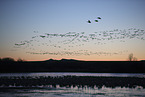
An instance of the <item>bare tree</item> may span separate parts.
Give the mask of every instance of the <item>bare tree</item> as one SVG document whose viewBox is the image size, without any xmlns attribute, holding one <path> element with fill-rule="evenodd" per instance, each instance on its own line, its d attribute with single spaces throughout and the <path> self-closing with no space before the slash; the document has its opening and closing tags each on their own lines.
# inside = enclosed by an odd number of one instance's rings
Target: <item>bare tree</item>
<svg viewBox="0 0 145 97">
<path fill-rule="evenodd" d="M 19 58 L 18 57 L 17 62 L 24 62 L 26 60 Z"/>
<path fill-rule="evenodd" d="M 132 54 L 133 53 L 129 54 L 128 59 L 130 61 L 137 61 L 137 58 L 132 56 L 134 55 Z"/>
<path fill-rule="evenodd" d="M 20 58 L 16 61 L 20 62 L 24 61 Z"/>
<path fill-rule="evenodd" d="M 133 61 L 133 54 L 131 54 L 133 53 L 129 54 L 128 59 L 129 61 Z"/>
<path fill-rule="evenodd" d="M 133 61 L 137 61 L 137 58 L 135 57 L 133 57 Z"/>
</svg>

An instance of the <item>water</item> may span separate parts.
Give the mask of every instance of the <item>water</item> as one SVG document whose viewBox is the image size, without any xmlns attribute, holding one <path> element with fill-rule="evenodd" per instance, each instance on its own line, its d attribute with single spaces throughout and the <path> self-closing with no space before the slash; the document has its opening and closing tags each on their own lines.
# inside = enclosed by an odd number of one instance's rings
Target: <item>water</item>
<svg viewBox="0 0 145 97">
<path fill-rule="evenodd" d="M 29 76 L 33 77 L 46 76 L 54 76 L 52 77 L 59 76 L 70 76 L 68 75 L 73 76 L 90 76 L 103 77 L 101 76 L 108 77 L 141 77 L 145 78 L 145 73 L 68 73 L 64 72 L 54 73 L 50 73 L 44 72 L 42 73 L 0 73 L 0 77 L 3 76 L 8 76 L 6 77 L 15 76 Z"/>
<path fill-rule="evenodd" d="M 141 80 L 142 83 L 144 83 L 145 75 L 145 74 L 141 74 L 117 73 L 1 73 L 0 76 L 1 79 L 4 78 L 7 80 L 11 81 L 9 82 L 8 82 L 10 85 L 9 86 L 3 85 L 0 86 L 0 97 L 145 97 L 145 88 L 136 82 L 134 87 L 132 88 L 124 86 L 116 86 L 112 88 L 113 87 L 108 87 L 104 85 L 103 85 L 100 87 L 96 85 L 91 85 L 77 84 L 62 85 L 60 84 L 46 84 L 36 85 L 32 86 L 16 85 L 17 82 L 13 85 L 13 84 L 10 84 L 13 81 L 23 81 L 32 80 L 35 84 L 35 80 L 39 80 L 43 79 L 42 84 L 46 79 L 50 79 L 57 78 L 57 80 L 61 80 L 58 78 L 62 78 L 67 79 L 71 78 L 70 76 L 75 76 L 71 79 L 77 78 L 78 79 L 85 76 L 88 78 L 92 79 L 97 78 L 95 79 L 102 77 L 106 77 L 106 79 L 107 80 L 101 82 L 103 83 L 108 80 L 107 78 L 112 78 L 112 77 L 118 80 L 127 79 L 128 81 L 128 78 L 134 81 L 135 79 Z M 0 79 L 0 83 L 5 83 L 1 80 Z M 92 82 L 91 80 L 87 83 L 91 83 Z M 84 80 L 85 83 L 88 80 Z M 51 78 L 48 77 L 52 76 L 51 77 Z M 65 77 L 68 76 L 70 77 Z"/>
<path fill-rule="evenodd" d="M 145 89 L 139 89 L 135 88 L 135 89 L 117 87 L 113 89 L 112 88 L 102 87 L 101 89 L 95 88 L 96 89 L 88 87 L 84 88 L 80 88 L 76 87 L 70 88 L 63 87 L 61 88 L 54 88 L 48 89 L 50 88 L 46 89 L 47 88 L 43 89 L 8 89 L 10 90 L 0 92 L 0 97 L 145 97 Z"/>
</svg>

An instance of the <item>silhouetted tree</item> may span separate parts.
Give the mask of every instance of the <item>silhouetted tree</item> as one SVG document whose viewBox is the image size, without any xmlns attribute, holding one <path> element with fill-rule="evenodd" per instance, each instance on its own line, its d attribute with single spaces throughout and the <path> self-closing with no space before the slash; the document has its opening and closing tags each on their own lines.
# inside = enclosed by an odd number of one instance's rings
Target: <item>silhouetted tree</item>
<svg viewBox="0 0 145 97">
<path fill-rule="evenodd" d="M 133 57 L 133 61 L 137 61 L 137 58 L 135 57 Z"/>
<path fill-rule="evenodd" d="M 131 54 L 133 53 L 129 54 L 128 59 L 130 61 L 134 60 L 133 59 L 133 54 Z"/>
<path fill-rule="evenodd" d="M 1 59 L 1 61 L 8 62 L 12 62 L 16 61 L 12 58 L 8 57 Z"/>
<path fill-rule="evenodd" d="M 16 61 L 19 62 L 24 62 L 24 60 L 20 58 Z"/>
<path fill-rule="evenodd" d="M 137 61 L 137 58 L 132 56 L 134 55 L 132 54 L 133 53 L 129 54 L 128 59 L 130 61 Z"/>
</svg>

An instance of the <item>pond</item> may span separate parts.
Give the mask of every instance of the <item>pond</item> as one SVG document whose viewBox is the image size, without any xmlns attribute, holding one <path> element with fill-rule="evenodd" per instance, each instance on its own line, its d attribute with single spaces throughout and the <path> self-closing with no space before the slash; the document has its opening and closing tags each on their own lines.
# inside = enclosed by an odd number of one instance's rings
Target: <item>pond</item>
<svg viewBox="0 0 145 97">
<path fill-rule="evenodd" d="M 0 97 L 144 97 L 145 95 L 145 86 L 144 81 L 145 83 L 145 74 L 143 73 L 115 73 L 70 73 L 60 72 L 58 73 L 1 73 L 0 76 Z"/>
</svg>

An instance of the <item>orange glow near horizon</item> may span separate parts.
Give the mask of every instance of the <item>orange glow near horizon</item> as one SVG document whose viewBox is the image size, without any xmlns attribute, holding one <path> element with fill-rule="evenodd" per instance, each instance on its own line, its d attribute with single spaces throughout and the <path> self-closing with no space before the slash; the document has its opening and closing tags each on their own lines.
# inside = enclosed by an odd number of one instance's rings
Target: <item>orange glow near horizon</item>
<svg viewBox="0 0 145 97">
<path fill-rule="evenodd" d="M 4 0 L 0 0 L 0 10 L 1 14 L 0 19 L 0 58 L 9 57 L 13 58 L 16 60 L 20 58 L 27 61 L 39 61 L 53 59 L 57 60 L 66 59 L 72 59 L 90 61 L 127 61 L 129 54 L 133 53 L 133 56 L 139 60 L 145 59 L 145 10 L 145 0 L 126 0 L 112 0 L 108 2 L 105 0 L 63 0 L 63 2 L 59 0 L 43 0 L 45 1 L 37 0 L 24 0 L 22 3 L 18 0 L 10 1 Z"/>
<path fill-rule="evenodd" d="M 104 56 L 99 57 L 101 56 L 97 57 L 99 56 L 93 57 L 95 56 L 91 57 L 87 56 L 82 57 L 76 56 L 71 56 L 67 57 L 57 56 L 50 57 L 46 56 L 40 56 L 36 55 L 38 56 L 32 56 L 34 57 L 27 55 L 26 56 L 22 58 L 23 57 L 18 56 L 20 57 L 14 56 L 16 57 L 10 56 L 0 57 L 2 58 L 11 57 L 9 58 L 14 58 L 14 60 L 16 60 L 21 59 L 25 61 L 42 61 L 51 59 L 56 60 L 67 59 L 71 59 L 83 61 L 128 61 L 128 55 L 123 57 L 122 55 L 122 57 L 118 56 L 110 57 L 109 59 L 109 56 L 105 57 L 107 56 L 103 57 Z M 137 58 L 138 61 L 143 60 L 145 60 L 145 59 L 141 58 L 139 59 Z"/>
</svg>

